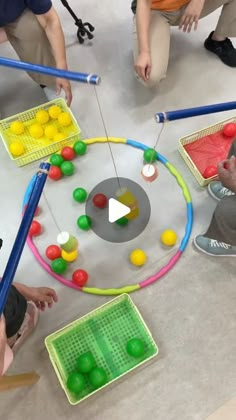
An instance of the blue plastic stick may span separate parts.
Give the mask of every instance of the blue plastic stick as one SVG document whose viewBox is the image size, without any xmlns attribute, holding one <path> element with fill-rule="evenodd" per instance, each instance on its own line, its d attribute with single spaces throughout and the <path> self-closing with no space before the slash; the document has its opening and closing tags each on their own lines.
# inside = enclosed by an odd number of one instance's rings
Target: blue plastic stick
<svg viewBox="0 0 236 420">
<path fill-rule="evenodd" d="M 182 119 L 189 118 L 197 116 L 204 115 L 221 112 L 227 111 L 231 110 L 236 109 L 236 101 L 232 102 L 229 102 L 210 105 L 197 107 L 193 108 L 183 109 L 174 111 L 164 112 L 157 113 L 155 116 L 157 123 L 162 123 L 166 121 L 172 121 Z"/>
<path fill-rule="evenodd" d="M 50 167 L 50 163 L 40 163 L 40 169 L 35 179 L 35 183 L 24 214 L 21 223 L 8 261 L 2 279 L 0 283 L 0 317 L 3 312 L 8 296 L 20 259 L 27 237 L 33 218 L 44 187 L 47 178 L 47 174 Z"/>
<path fill-rule="evenodd" d="M 17 60 L 0 57 L 0 66 L 3 66 L 12 68 L 29 72 L 33 72 L 43 74 L 54 77 L 59 78 L 67 79 L 78 82 L 92 84 L 97 86 L 100 82 L 100 78 L 98 75 L 82 73 L 75 72 L 57 69 L 52 67 L 43 66 L 21 61 L 17 61 Z"/>
</svg>

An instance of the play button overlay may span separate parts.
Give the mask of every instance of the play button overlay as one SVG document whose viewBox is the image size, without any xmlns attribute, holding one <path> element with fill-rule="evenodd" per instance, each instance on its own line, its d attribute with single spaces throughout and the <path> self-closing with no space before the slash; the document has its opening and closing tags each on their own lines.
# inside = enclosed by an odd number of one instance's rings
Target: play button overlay
<svg viewBox="0 0 236 420">
<path fill-rule="evenodd" d="M 121 203 L 115 199 L 111 198 L 109 199 L 108 218 L 108 219 L 110 223 L 113 223 L 117 221 L 122 218 L 131 213 L 131 208 Z"/>
<path fill-rule="evenodd" d="M 91 228 L 95 234 L 104 240 L 114 243 L 118 243 L 127 242 L 139 236 L 144 230 L 149 222 L 151 211 L 150 203 L 147 195 L 143 188 L 135 182 L 126 178 L 109 178 L 96 185 L 90 193 L 86 202 L 86 215 L 90 217 L 92 222 Z M 107 199 L 107 204 L 105 208 L 101 206 L 96 206 L 94 197 L 98 195 L 101 196 L 105 195 Z"/>
</svg>

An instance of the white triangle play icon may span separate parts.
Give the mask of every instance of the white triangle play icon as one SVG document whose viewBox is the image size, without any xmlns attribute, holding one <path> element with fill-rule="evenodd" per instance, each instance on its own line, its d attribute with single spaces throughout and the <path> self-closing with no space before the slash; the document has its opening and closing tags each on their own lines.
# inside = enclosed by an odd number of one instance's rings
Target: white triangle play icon
<svg viewBox="0 0 236 420">
<path fill-rule="evenodd" d="M 118 220 L 127 215 L 131 212 L 131 209 L 127 206 L 112 198 L 110 200 L 109 198 L 108 214 L 109 222 L 112 223 L 116 222 Z"/>
</svg>

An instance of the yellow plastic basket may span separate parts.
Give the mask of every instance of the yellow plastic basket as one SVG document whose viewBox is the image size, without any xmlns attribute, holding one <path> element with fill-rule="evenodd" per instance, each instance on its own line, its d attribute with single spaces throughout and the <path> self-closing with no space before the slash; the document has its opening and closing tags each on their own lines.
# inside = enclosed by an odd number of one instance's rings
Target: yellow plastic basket
<svg viewBox="0 0 236 420">
<path fill-rule="evenodd" d="M 217 178 L 217 175 L 213 177 L 206 179 L 203 177 L 187 152 L 184 147 L 186 145 L 200 139 L 204 137 L 215 133 L 222 130 L 225 124 L 231 122 L 236 123 L 236 116 L 229 119 L 222 121 L 217 124 L 212 125 L 199 131 L 193 133 L 185 137 L 184 137 L 179 140 L 179 147 L 178 149 L 180 154 L 196 179 L 200 186 L 206 186 L 213 180 Z"/>
<path fill-rule="evenodd" d="M 60 98 L 26 111 L 0 121 L 0 134 L 4 145 L 10 157 L 15 163 L 19 167 L 23 166 L 32 162 L 43 158 L 56 152 L 66 145 L 70 145 L 80 139 L 81 130 L 74 116 L 64 99 Z M 59 141 L 50 140 L 45 137 L 38 139 L 33 138 L 30 134 L 29 127 L 33 124 L 37 122 L 35 118 L 37 111 L 42 110 L 46 110 L 53 105 L 57 105 L 65 112 L 69 113 L 72 119 L 72 123 L 70 126 L 61 128 L 57 120 L 50 120 L 50 124 L 54 125 L 58 131 L 63 132 L 65 138 Z M 22 135 L 14 135 L 10 130 L 10 124 L 15 121 L 20 121 L 24 124 L 25 130 Z M 15 157 L 11 154 L 10 145 L 15 142 L 20 143 L 24 146 L 25 153 L 18 157 Z"/>
</svg>

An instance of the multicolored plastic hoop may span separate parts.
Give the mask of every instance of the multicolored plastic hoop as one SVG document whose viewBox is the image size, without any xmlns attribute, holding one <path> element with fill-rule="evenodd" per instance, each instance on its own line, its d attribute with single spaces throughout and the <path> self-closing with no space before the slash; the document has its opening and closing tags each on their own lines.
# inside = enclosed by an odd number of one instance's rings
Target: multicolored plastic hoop
<svg viewBox="0 0 236 420">
<path fill-rule="evenodd" d="M 193 207 L 190 193 L 187 186 L 182 177 L 176 169 L 165 157 L 158 153 L 157 158 L 169 171 L 176 179 L 178 184 L 182 190 L 186 203 L 186 211 L 187 219 L 185 229 L 185 233 L 177 252 L 171 258 L 168 263 L 161 268 L 157 273 L 137 284 L 124 286 L 120 288 L 115 288 L 111 289 L 107 288 L 83 287 L 81 288 L 72 283 L 72 281 L 54 273 L 48 263 L 43 259 L 33 241 L 28 235 L 27 241 L 28 245 L 36 259 L 39 263 L 50 275 L 63 284 L 69 287 L 86 293 L 98 295 L 118 295 L 124 293 L 130 293 L 146 287 L 156 282 L 169 272 L 179 260 L 187 246 L 191 234 L 193 222 Z M 109 142 L 116 143 L 122 143 L 144 151 L 149 147 L 136 141 L 123 138 L 109 138 Z M 23 210 L 26 204 L 27 205 L 35 179 L 35 175 L 31 180 L 26 191 L 23 202 Z M 83 141 L 88 145 L 99 143 L 106 143 L 108 138 L 90 138 Z"/>
</svg>

